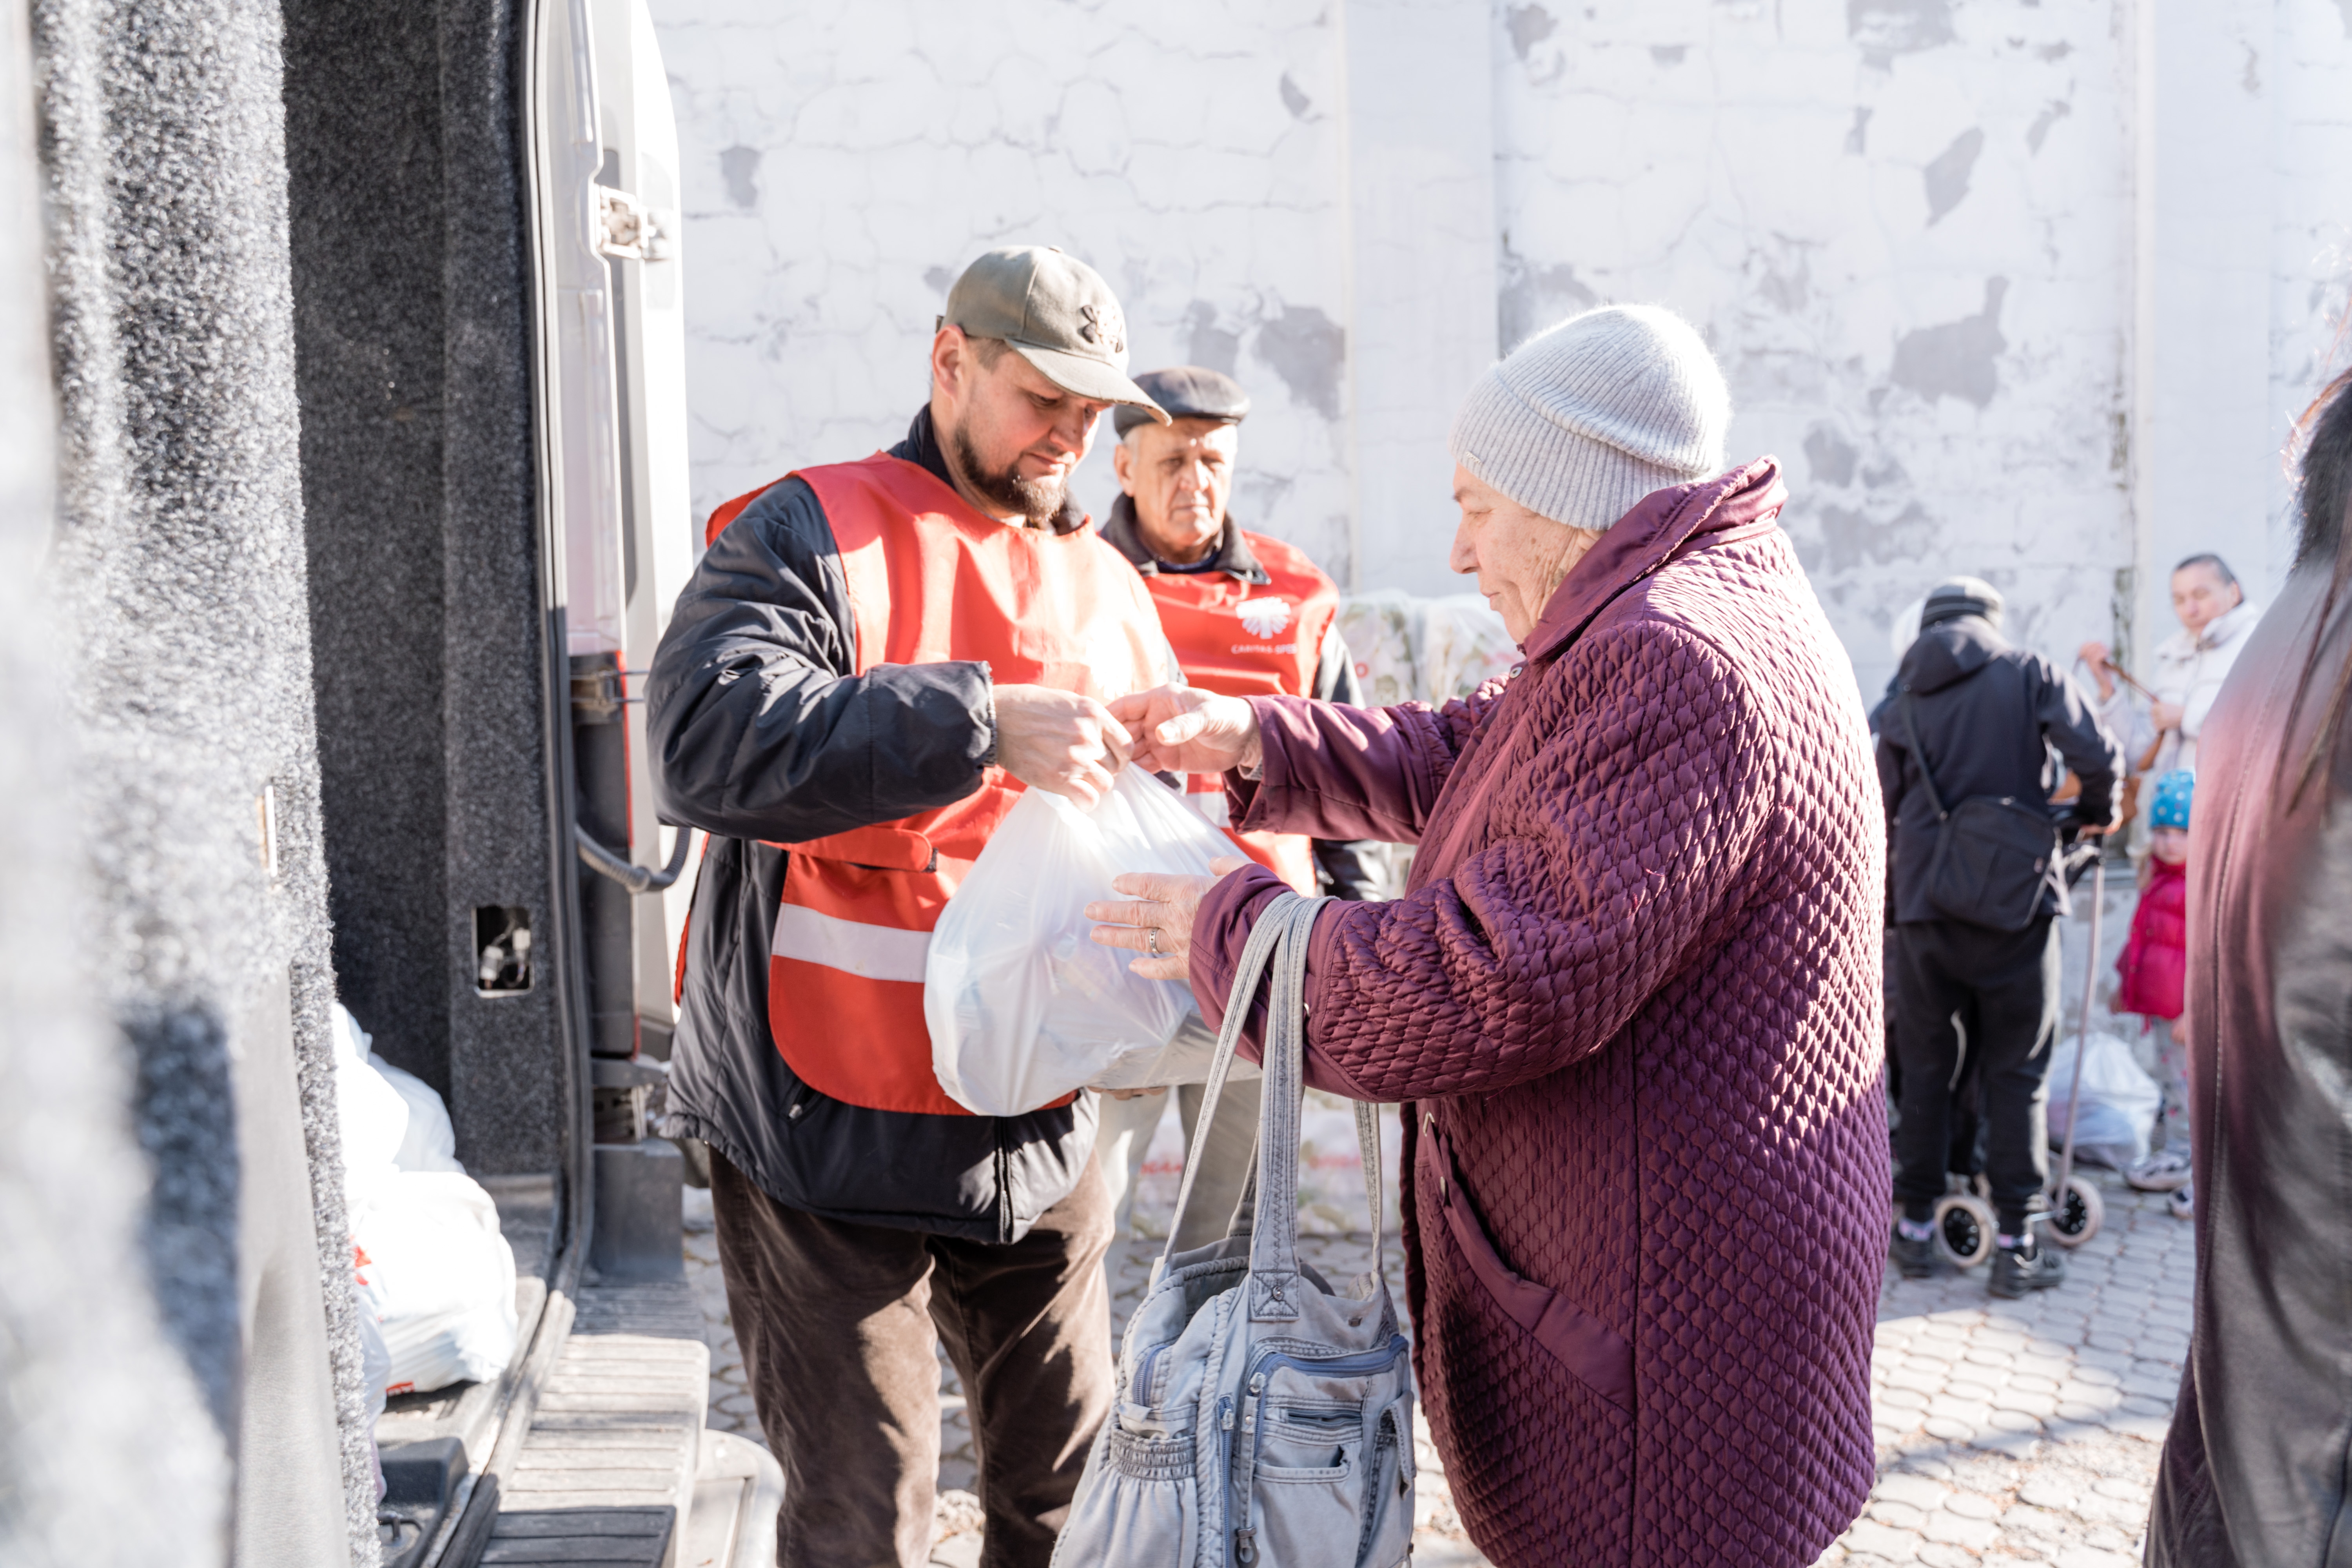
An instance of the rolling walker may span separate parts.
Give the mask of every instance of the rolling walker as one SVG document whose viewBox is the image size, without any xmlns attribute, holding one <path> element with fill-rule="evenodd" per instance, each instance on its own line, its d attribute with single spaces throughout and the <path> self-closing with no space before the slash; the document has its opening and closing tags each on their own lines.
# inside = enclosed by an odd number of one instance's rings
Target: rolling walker
<svg viewBox="0 0 2352 1568">
<path fill-rule="evenodd" d="M 2095 1237 L 2103 1221 L 2103 1201 L 2095 1184 L 2074 1173 L 2075 1131 L 2079 1119 L 2079 1092 L 2098 973 L 2106 847 L 2102 837 L 2093 862 L 2093 897 L 2084 989 L 2078 1021 L 2077 1047 L 2068 1101 L 2068 1121 L 2060 1166 L 2053 1184 L 2048 1190 L 2048 1211 L 2043 1220 L 2046 1236 L 2054 1244 L 2072 1250 Z"/>
<path fill-rule="evenodd" d="M 2104 1218 L 2103 1200 L 2095 1184 L 2074 1174 L 2074 1127 L 2079 1118 L 2079 1089 L 2096 984 L 2104 898 L 2105 847 L 2102 840 L 2095 856 L 2087 973 L 2078 1022 L 2077 1048 L 2068 1099 L 2069 1114 L 2059 1169 L 2053 1184 L 2044 1192 L 2048 1211 L 2042 1222 L 2052 1243 L 2072 1250 L 2096 1236 Z M 1982 1265 L 1990 1259 L 1996 1245 L 1997 1218 L 1979 1183 L 1957 1174 L 1948 1178 L 1951 1190 L 1937 1202 L 1933 1217 L 1936 1249 L 1948 1261 L 1964 1269 Z"/>
</svg>

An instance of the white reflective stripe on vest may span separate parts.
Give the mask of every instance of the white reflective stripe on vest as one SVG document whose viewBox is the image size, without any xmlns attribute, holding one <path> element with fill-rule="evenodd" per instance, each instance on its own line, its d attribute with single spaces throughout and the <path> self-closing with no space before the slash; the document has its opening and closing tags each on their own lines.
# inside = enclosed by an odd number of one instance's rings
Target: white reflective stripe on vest
<svg viewBox="0 0 2352 1568">
<path fill-rule="evenodd" d="M 850 921 L 792 903 L 778 908 L 772 950 L 773 956 L 819 964 L 872 979 L 922 984 L 930 933 Z"/>
</svg>

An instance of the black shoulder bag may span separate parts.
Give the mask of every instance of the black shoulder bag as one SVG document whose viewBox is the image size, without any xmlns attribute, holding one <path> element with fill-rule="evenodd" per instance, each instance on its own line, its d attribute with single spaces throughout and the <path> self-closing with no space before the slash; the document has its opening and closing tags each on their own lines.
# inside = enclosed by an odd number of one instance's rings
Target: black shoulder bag
<svg viewBox="0 0 2352 1568">
<path fill-rule="evenodd" d="M 2044 805 L 2010 797 L 1971 796 L 1948 809 L 1936 785 L 1921 738 L 1911 692 L 1906 689 L 1902 699 L 1915 760 L 1938 816 L 1939 833 L 1927 869 L 1926 898 L 1936 911 L 1950 919 L 1996 931 L 2013 932 L 2025 929 L 2037 915 L 2058 848 L 2057 830 Z"/>
</svg>

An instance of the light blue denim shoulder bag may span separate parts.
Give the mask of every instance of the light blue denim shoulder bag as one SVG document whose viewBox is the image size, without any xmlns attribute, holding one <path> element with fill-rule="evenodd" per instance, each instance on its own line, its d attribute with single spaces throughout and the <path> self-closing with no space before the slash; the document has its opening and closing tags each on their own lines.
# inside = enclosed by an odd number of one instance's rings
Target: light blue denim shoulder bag
<svg viewBox="0 0 2352 1568">
<path fill-rule="evenodd" d="M 1054 1556 L 1055 1568 L 1390 1568 L 1408 1559 L 1413 1515 L 1412 1393 L 1408 1346 L 1381 1271 L 1381 1154 L 1376 1111 L 1367 1103 L 1355 1106 L 1373 1235 L 1372 1271 L 1338 1290 L 1296 1257 L 1305 975 L 1309 934 L 1324 900 L 1282 894 L 1265 910 L 1244 950 L 1192 1146 L 1203 1147 L 1258 982 L 1272 963 L 1256 1170 L 1222 1243 L 1158 1260 L 1150 1289 L 1129 1323 L 1120 1352 L 1114 1412 L 1096 1441 Z M 1177 1204 L 1180 1222 L 1198 1170 L 1189 1167 Z"/>
</svg>

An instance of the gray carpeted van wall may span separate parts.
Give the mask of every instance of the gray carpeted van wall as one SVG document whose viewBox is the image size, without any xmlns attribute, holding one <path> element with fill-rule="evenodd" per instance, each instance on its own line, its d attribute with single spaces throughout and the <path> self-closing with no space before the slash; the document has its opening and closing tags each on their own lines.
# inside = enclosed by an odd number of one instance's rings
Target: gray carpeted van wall
<svg viewBox="0 0 2352 1568">
<path fill-rule="evenodd" d="M 383 1055 L 441 1089 L 450 1103 L 463 1163 L 480 1174 L 557 1170 L 567 1093 L 547 964 L 529 994 L 485 998 L 475 991 L 471 916 L 476 905 L 523 906 L 544 938 L 550 894 L 538 553 L 534 521 L 528 266 L 516 110 L 520 5 L 513 0 L 448 0 L 437 6 L 354 6 L 337 0 L 288 0 L 284 7 L 293 275 L 326 848 L 341 994 Z"/>
<path fill-rule="evenodd" d="M 185 1361 L 163 1337 L 153 1294 L 142 1286 L 146 1170 L 130 1122 L 130 1054 L 89 992 L 91 918 L 60 625 L 43 582 L 52 542 L 54 422 L 43 251 L 35 245 L 0 249 L 0 1561 L 16 1568 L 145 1568 L 150 1563 L 217 1561 L 226 1525 L 227 1448 Z M 21 236 L 40 232 L 40 170 L 35 144 L 31 43 L 22 9 L 0 16 L 0 229 Z"/>
<path fill-rule="evenodd" d="M 98 999 L 133 1049 L 133 1128 L 154 1169 L 146 1250 L 166 1333 L 191 1366 L 223 1433 L 236 1433 L 241 1380 L 237 1255 L 239 1146 L 262 1133 L 232 1116 L 232 1047 L 291 993 L 292 1084 L 281 1087 L 289 1121 L 299 1106 L 342 1449 L 346 1526 L 355 1563 L 377 1559 L 327 1029 L 332 990 L 320 815 L 295 397 L 278 11 L 234 0 L 41 0 L 31 7 L 49 205 L 54 370 L 59 401 L 58 531 L 47 582 L 58 614 L 79 754 L 73 765 L 94 906 L 78 936 Z M 276 798 L 277 870 L 264 868 L 260 801 Z M 205 1560 L 200 1538 L 179 1561 Z"/>
</svg>

